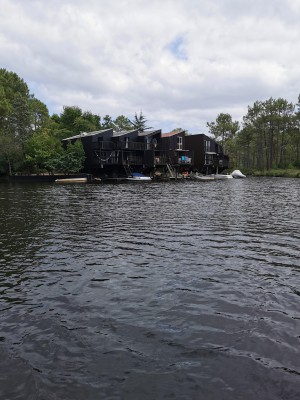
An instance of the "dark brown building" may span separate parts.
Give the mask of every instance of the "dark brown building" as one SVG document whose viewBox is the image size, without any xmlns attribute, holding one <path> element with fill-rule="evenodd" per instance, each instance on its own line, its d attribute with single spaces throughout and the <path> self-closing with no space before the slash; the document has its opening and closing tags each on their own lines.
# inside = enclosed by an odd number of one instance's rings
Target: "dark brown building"
<svg viewBox="0 0 300 400">
<path fill-rule="evenodd" d="M 221 146 L 214 140 L 208 136 L 204 134 L 197 134 L 195 135 L 190 135 L 186 136 L 185 140 L 185 144 L 186 148 L 194 152 L 193 166 L 197 171 L 205 174 L 216 173 L 228 168 L 229 164 L 229 158 L 225 155 Z"/>
<path fill-rule="evenodd" d="M 203 134 L 193 135 L 189 135 L 183 130 L 162 134 L 160 130 L 149 130 L 141 132 L 137 130 L 115 132 L 111 129 L 106 129 L 87 133 L 83 133 L 64 139 L 63 143 L 73 142 L 77 140 L 81 140 L 86 156 L 85 164 L 83 172 L 104 178 L 105 177 L 115 178 L 127 176 L 134 172 L 143 172 L 149 174 L 157 173 L 175 178 L 180 174 L 194 170 L 204 173 L 213 173 L 228 168 L 228 158 L 223 152 L 222 147 L 211 138 Z"/>
<path fill-rule="evenodd" d="M 128 175 L 132 172 L 150 172 L 155 166 L 155 160 L 160 154 L 158 143 L 160 142 L 161 134 L 161 130 L 155 130 L 140 132 L 137 130 L 114 132 L 112 128 L 88 133 L 84 133 L 64 139 L 62 143 L 73 142 L 81 139 L 86 157 L 84 172 L 98 176 L 106 176 L 115 177 Z"/>
</svg>

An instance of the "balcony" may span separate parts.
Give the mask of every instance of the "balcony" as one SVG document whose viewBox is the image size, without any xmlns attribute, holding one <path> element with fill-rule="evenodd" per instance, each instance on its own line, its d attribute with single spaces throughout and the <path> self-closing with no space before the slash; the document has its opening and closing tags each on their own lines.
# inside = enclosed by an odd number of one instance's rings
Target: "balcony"
<svg viewBox="0 0 300 400">
<path fill-rule="evenodd" d="M 133 142 L 127 141 L 129 142 L 120 141 L 114 142 L 116 141 L 99 141 L 101 142 L 94 143 L 93 146 L 93 150 L 115 150 L 134 151 L 138 151 L 153 150 L 154 148 L 153 144 L 148 144 L 141 142 Z"/>
<path fill-rule="evenodd" d="M 177 159 L 177 164 L 182 165 L 190 165 L 192 162 L 192 158 L 190 157 L 184 156 L 182 156 Z"/>
</svg>

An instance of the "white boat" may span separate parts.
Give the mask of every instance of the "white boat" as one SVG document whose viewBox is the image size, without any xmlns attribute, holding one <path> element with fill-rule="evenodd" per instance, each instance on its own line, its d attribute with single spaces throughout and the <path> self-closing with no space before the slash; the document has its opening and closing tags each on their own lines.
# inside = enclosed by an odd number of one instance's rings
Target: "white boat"
<svg viewBox="0 0 300 400">
<path fill-rule="evenodd" d="M 246 178 L 246 176 L 239 170 L 234 170 L 231 174 L 232 177 L 235 178 Z"/>
<path fill-rule="evenodd" d="M 197 179 L 195 180 L 206 181 L 210 181 L 215 180 L 215 177 L 212 175 L 194 175 L 193 178 Z"/>
<path fill-rule="evenodd" d="M 126 178 L 126 180 L 130 181 L 134 181 L 138 182 L 139 181 L 151 181 L 152 179 L 151 177 L 143 175 L 144 174 L 138 173 L 132 173 L 131 175 Z"/>
<path fill-rule="evenodd" d="M 87 183 L 87 178 L 85 177 L 81 178 L 67 178 L 57 179 L 56 178 L 55 183 Z"/>
<path fill-rule="evenodd" d="M 214 179 L 218 180 L 227 179 L 231 179 L 234 177 L 230 174 L 215 174 L 214 177 Z"/>
</svg>

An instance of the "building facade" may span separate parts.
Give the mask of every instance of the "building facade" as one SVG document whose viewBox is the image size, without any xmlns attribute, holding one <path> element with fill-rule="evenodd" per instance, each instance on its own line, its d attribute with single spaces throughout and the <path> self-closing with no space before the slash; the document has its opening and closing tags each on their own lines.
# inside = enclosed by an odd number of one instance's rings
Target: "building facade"
<svg viewBox="0 0 300 400">
<path fill-rule="evenodd" d="M 221 145 L 214 140 L 208 136 L 204 134 L 198 134 L 194 135 L 190 135 L 186 136 L 185 140 L 185 144 L 187 149 L 193 150 L 194 154 L 193 164 L 193 168 L 199 172 L 204 174 L 208 174 L 220 172 L 229 167 L 229 157 L 226 155 L 224 153 Z"/>
<path fill-rule="evenodd" d="M 111 128 L 77 135 L 62 140 L 65 145 L 69 142 L 81 141 L 85 152 L 86 158 L 83 172 L 103 178 L 115 178 L 127 176 L 134 172 L 142 172 L 152 175 L 174 177 L 196 170 L 203 173 L 213 173 L 228 168 L 229 159 L 223 152 L 221 146 L 212 139 L 204 134 L 194 135 L 188 135 L 182 130 L 162 134 L 161 130 L 148 130 L 141 132 L 137 130 L 115 132 Z"/>
</svg>

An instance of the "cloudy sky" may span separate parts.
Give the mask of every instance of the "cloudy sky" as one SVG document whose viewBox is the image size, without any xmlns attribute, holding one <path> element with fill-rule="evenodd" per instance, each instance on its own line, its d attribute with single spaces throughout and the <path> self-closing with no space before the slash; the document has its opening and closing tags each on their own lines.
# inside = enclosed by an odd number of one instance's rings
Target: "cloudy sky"
<svg viewBox="0 0 300 400">
<path fill-rule="evenodd" d="M 282 97 L 296 104 L 300 90 L 300 0 L 73 0 L 0 0 L 0 67 L 17 73 L 29 86 L 31 92 L 48 106 L 50 113 L 61 113 L 64 105 L 77 105 L 85 111 L 90 111 L 101 116 L 108 114 L 114 118 L 122 114 L 130 118 L 142 111 L 151 126 L 166 132 L 179 127 L 187 129 L 191 133 L 207 133 L 206 122 L 214 121 L 220 112 L 230 113 L 234 119 L 241 120 L 254 101 Z"/>
</svg>

